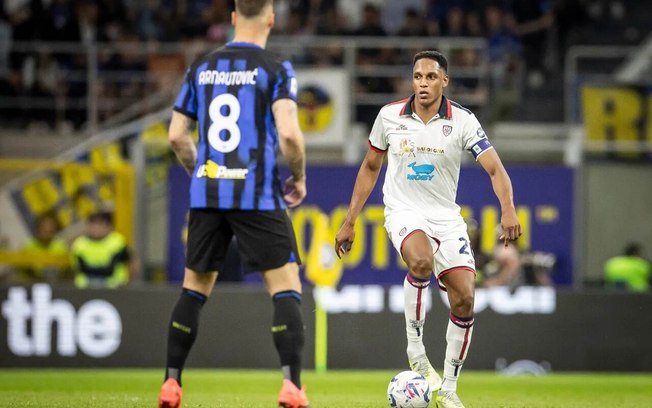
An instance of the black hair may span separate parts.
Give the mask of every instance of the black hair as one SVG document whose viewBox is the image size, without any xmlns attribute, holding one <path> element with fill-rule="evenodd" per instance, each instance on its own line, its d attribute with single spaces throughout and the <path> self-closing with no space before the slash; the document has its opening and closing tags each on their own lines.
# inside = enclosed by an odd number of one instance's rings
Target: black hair
<svg viewBox="0 0 652 408">
<path fill-rule="evenodd" d="M 415 54 L 413 61 L 413 68 L 418 60 L 426 58 L 436 61 L 442 69 L 446 72 L 448 71 L 448 62 L 445 56 L 441 53 L 437 51 L 431 50 L 425 50 Z"/>
<path fill-rule="evenodd" d="M 248 18 L 254 17 L 258 16 L 267 5 L 273 4 L 273 0 L 235 0 L 235 8 L 238 14 Z"/>
<path fill-rule="evenodd" d="M 88 222 L 100 222 L 108 224 L 112 224 L 113 222 L 113 216 L 112 212 L 103 210 L 101 210 L 91 214 L 88 218 Z"/>
<path fill-rule="evenodd" d="M 625 246 L 624 254 L 627 256 L 640 256 L 641 252 L 641 248 L 639 244 L 637 243 L 630 243 Z"/>
</svg>

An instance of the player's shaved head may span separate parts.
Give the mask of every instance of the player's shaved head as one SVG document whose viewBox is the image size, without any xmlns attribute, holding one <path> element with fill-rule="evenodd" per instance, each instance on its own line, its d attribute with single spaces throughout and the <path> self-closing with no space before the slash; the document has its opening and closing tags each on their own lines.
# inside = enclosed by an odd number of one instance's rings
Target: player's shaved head
<svg viewBox="0 0 652 408">
<path fill-rule="evenodd" d="M 441 53 L 437 51 L 431 50 L 425 50 L 427 51 L 422 51 L 418 53 L 414 56 L 413 63 L 413 67 L 418 60 L 426 58 L 436 61 L 443 70 L 447 72 L 448 67 L 448 63 L 446 57 Z"/>
<path fill-rule="evenodd" d="M 235 0 L 235 4 L 236 12 L 246 18 L 250 18 L 254 17 L 259 16 L 264 8 L 269 5 L 273 5 L 273 0 Z"/>
</svg>

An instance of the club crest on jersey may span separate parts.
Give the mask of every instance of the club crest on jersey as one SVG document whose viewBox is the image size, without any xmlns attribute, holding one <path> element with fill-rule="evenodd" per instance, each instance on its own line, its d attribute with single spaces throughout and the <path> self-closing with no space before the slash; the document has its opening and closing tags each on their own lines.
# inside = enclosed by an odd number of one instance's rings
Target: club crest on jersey
<svg viewBox="0 0 652 408">
<path fill-rule="evenodd" d="M 443 125 L 442 130 L 444 136 L 449 136 L 452 132 L 453 129 L 451 125 Z"/>
<path fill-rule="evenodd" d="M 416 162 L 411 162 L 408 166 L 415 174 L 407 174 L 407 180 L 412 181 L 430 181 L 435 176 L 430 173 L 434 173 L 435 166 L 431 164 L 423 164 L 417 165 Z"/>
</svg>

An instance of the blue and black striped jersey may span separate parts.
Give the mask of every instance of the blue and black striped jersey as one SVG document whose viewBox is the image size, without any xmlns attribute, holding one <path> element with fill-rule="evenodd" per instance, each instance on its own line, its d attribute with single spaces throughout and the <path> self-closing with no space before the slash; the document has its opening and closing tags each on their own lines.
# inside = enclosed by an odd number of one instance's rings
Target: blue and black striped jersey
<svg viewBox="0 0 652 408">
<path fill-rule="evenodd" d="M 197 162 L 193 171 L 190 190 L 190 208 L 199 208 L 262 210 L 282 209 L 286 207 L 282 197 L 282 187 L 278 172 L 277 159 L 279 147 L 278 135 L 271 109 L 272 104 L 279 99 L 288 98 L 296 101 L 297 87 L 296 77 L 290 62 L 282 61 L 268 51 L 252 43 L 231 42 L 200 59 L 190 66 L 173 109 L 197 121 L 199 134 Z"/>
</svg>

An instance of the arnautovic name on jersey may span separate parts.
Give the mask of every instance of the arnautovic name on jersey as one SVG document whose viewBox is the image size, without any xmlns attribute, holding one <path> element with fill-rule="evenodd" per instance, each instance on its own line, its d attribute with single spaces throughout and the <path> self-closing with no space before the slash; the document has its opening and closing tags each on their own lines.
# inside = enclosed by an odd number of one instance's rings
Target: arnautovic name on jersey
<svg viewBox="0 0 652 408">
<path fill-rule="evenodd" d="M 229 71 L 207 70 L 201 71 L 198 76 L 198 85 L 225 85 L 229 86 L 234 85 L 255 85 L 258 73 L 258 68 L 253 70 L 239 71 Z"/>
</svg>

